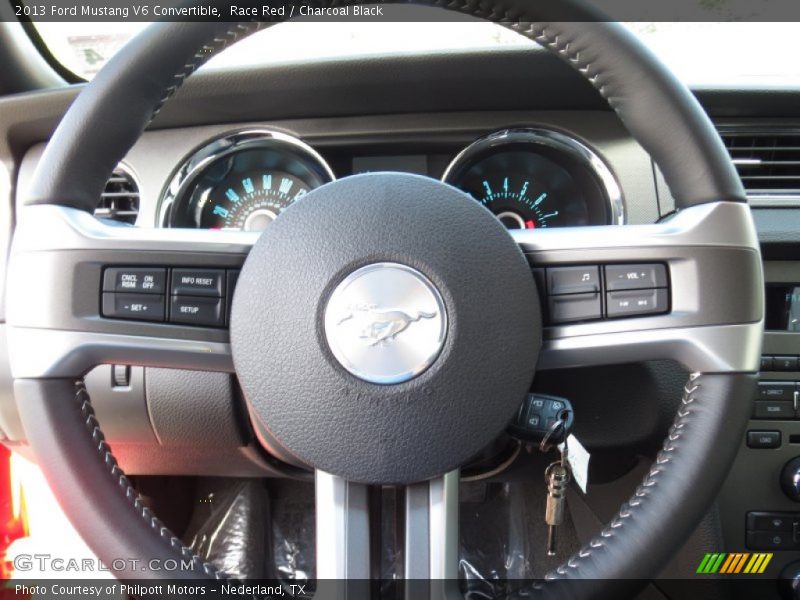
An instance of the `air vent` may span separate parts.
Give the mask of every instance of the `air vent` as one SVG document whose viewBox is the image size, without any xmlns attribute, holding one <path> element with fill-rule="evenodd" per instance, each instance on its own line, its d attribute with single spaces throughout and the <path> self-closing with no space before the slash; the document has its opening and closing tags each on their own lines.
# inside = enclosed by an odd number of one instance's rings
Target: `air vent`
<svg viewBox="0 0 800 600">
<path fill-rule="evenodd" d="M 126 171 L 121 168 L 116 168 L 107 182 L 99 203 L 94 212 L 95 217 L 109 219 L 130 224 L 134 224 L 138 215 L 139 207 L 139 189 L 132 176 Z"/>
<path fill-rule="evenodd" d="M 781 131 L 734 131 L 721 131 L 722 138 L 736 167 L 749 198 L 767 197 L 771 199 L 789 198 L 800 199 L 800 131 L 785 130 Z"/>
</svg>

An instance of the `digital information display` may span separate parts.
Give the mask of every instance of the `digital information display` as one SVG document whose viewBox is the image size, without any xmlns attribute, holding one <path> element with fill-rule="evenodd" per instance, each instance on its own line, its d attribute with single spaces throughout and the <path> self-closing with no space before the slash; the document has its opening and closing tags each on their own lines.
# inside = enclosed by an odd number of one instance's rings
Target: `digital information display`
<svg viewBox="0 0 800 600">
<path fill-rule="evenodd" d="M 374 156 L 354 157 L 352 167 L 353 174 L 373 172 L 385 172 L 389 171 L 409 173 L 423 175 L 429 175 L 428 170 L 428 158 L 424 155 L 388 155 L 384 156 Z"/>
<path fill-rule="evenodd" d="M 771 284 L 766 287 L 766 316 L 765 329 L 770 330 L 800 332 L 800 283 L 796 284 Z"/>
</svg>

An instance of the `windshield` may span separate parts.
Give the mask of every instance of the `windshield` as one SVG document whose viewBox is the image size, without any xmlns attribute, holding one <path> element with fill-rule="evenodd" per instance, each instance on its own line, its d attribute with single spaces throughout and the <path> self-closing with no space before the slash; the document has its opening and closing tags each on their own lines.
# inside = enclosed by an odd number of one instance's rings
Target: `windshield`
<svg viewBox="0 0 800 600">
<path fill-rule="evenodd" d="M 407 54 L 507 47 L 531 47 L 534 43 L 502 26 L 483 22 L 398 23 L 373 22 L 290 22 L 280 24 L 251 36 L 216 56 L 203 69 L 216 69 L 287 62 L 402 53 Z M 800 85 L 800 40 L 795 23 L 664 23 L 637 22 L 626 24 L 649 47 L 686 83 L 693 86 L 727 86 Z M 120 47 L 145 27 L 146 23 L 44 23 L 36 23 L 37 30 L 55 58 L 79 77 L 89 80 Z M 769 44 L 745 43 L 755 39 L 767 39 Z"/>
</svg>

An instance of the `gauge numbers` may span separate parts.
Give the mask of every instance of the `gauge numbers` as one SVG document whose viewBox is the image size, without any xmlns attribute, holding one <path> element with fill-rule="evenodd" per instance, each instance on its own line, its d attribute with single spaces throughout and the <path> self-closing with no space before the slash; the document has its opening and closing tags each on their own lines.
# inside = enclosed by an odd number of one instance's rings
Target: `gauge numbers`
<svg viewBox="0 0 800 600">
<path fill-rule="evenodd" d="M 506 176 L 497 178 L 497 180 L 483 179 L 481 188 L 484 194 L 477 199 L 486 207 L 509 229 L 532 229 L 548 227 L 559 215 L 559 211 L 553 207 L 554 203 L 548 201 L 550 197 L 548 192 L 540 185 L 528 178 L 520 177 Z"/>
<path fill-rule="evenodd" d="M 253 171 L 242 174 L 236 181 L 227 179 L 220 185 L 210 190 L 201 207 L 201 226 L 211 229 L 255 231 L 263 231 L 287 207 L 310 191 L 309 186 L 300 179 L 286 172 L 274 171 Z"/>
</svg>

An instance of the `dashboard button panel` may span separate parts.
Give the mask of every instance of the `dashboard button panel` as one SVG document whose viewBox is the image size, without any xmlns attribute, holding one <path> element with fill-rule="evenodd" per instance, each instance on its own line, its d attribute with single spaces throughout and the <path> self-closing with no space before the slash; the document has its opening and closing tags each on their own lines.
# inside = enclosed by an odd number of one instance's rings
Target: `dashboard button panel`
<svg viewBox="0 0 800 600">
<path fill-rule="evenodd" d="M 100 315 L 106 318 L 171 323 L 192 326 L 222 328 L 227 326 L 227 315 L 239 269 L 217 269 L 174 267 L 106 267 L 103 272 L 100 307 Z M 135 289 L 138 293 L 127 293 L 129 289 Z"/>
<path fill-rule="evenodd" d="M 657 263 L 637 264 L 580 265 L 534 269 L 534 275 L 540 288 L 546 287 L 549 324 L 555 324 L 604 319 L 633 317 L 669 313 L 670 294 L 666 264 Z M 545 272 L 545 286 L 542 286 L 542 271 Z"/>
</svg>

